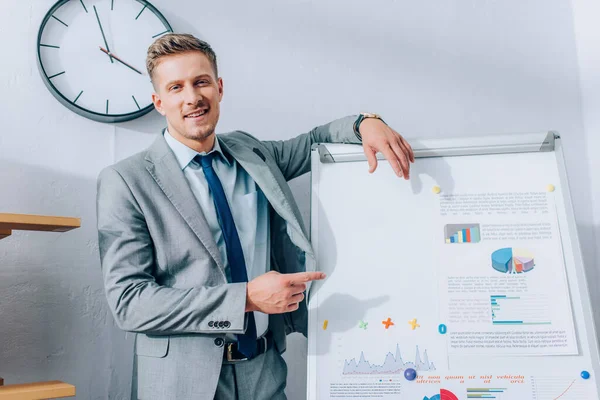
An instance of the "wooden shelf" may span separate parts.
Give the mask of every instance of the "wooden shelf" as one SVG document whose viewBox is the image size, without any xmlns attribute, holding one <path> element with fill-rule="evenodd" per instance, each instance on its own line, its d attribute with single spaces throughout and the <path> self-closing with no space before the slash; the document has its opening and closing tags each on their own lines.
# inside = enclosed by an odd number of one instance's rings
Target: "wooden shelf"
<svg viewBox="0 0 600 400">
<path fill-rule="evenodd" d="M 47 231 L 52 232 L 64 232 L 81 227 L 81 218 L 66 217 L 0 213 L 0 240 L 11 235 L 13 230 Z M 0 400 L 27 400 L 50 399 L 69 397 L 75 396 L 75 387 L 62 381 L 52 381 L 21 384 L 3 385 L 4 381 L 0 377 Z"/>
<path fill-rule="evenodd" d="M 48 231 L 51 232 L 64 232 L 81 227 L 81 218 L 66 217 L 0 213 L 0 239 L 10 236 L 13 230 Z M 0 400 L 27 400 L 50 399 L 69 397 L 75 396 L 75 386 L 69 384 L 61 381 L 52 381 L 21 384 L 3 385 L 4 381 L 0 377 Z"/>
<path fill-rule="evenodd" d="M 64 232 L 81 227 L 81 218 L 36 215 L 20 214 L 10 214 L 0 213 L 0 240 L 11 235 L 13 230 L 47 231 L 52 232 Z"/>
<path fill-rule="evenodd" d="M 76 391 L 74 386 L 60 381 L 47 381 L 34 383 L 0 386 L 0 400 L 31 400 L 52 399 L 76 396 Z"/>
</svg>

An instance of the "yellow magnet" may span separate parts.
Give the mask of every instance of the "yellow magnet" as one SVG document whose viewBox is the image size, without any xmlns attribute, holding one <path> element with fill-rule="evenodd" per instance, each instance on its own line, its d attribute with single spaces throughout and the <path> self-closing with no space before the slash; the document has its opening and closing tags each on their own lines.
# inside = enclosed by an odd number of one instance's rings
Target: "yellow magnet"
<svg viewBox="0 0 600 400">
<path fill-rule="evenodd" d="M 439 194 L 441 192 L 441 188 L 439 186 L 435 186 L 432 188 L 432 192 L 435 194 Z"/>
<path fill-rule="evenodd" d="M 548 184 L 547 187 L 547 191 L 550 192 L 554 192 L 555 188 L 555 186 L 551 184 Z"/>
<path fill-rule="evenodd" d="M 328 320 L 324 320 L 323 325 L 323 330 L 326 330 L 328 325 Z"/>
</svg>

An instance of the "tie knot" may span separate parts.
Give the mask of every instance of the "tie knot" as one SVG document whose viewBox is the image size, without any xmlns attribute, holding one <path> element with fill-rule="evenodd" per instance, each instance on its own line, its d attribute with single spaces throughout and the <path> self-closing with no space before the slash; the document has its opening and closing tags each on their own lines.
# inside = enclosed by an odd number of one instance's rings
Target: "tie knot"
<svg viewBox="0 0 600 400">
<path fill-rule="evenodd" d="M 195 157 L 197 162 L 199 162 L 203 169 L 204 168 L 212 168 L 212 161 L 216 152 L 213 152 L 208 154 L 202 155 L 198 155 Z"/>
</svg>

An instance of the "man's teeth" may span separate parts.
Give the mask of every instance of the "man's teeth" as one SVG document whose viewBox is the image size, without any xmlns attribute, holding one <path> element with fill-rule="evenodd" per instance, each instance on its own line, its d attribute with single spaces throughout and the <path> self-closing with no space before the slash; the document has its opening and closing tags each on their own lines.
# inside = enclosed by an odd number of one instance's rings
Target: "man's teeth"
<svg viewBox="0 0 600 400">
<path fill-rule="evenodd" d="M 205 114 L 206 112 L 207 111 L 203 111 L 201 112 L 190 114 L 189 114 L 185 117 L 198 117 Z"/>
</svg>

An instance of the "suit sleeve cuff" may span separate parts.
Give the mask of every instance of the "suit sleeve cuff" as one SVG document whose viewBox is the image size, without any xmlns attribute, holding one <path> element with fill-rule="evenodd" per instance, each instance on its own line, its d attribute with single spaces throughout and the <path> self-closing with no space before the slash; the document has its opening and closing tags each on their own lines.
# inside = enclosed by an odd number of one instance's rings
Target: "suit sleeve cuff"
<svg viewBox="0 0 600 400">
<path fill-rule="evenodd" d="M 245 331 L 247 318 L 245 312 L 247 292 L 247 283 L 236 283 L 228 284 L 225 297 L 220 307 L 216 308 L 206 319 L 207 326 L 206 328 L 209 332 L 220 333 L 224 332 L 236 334 L 243 334 Z"/>
</svg>

